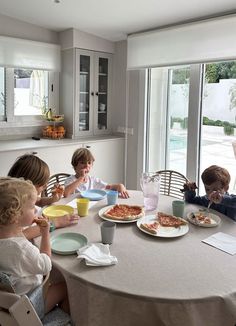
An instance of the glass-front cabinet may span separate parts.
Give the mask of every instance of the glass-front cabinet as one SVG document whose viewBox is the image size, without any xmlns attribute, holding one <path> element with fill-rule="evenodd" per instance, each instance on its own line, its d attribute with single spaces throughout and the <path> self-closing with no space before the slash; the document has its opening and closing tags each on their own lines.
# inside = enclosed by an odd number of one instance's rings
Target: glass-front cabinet
<svg viewBox="0 0 236 326">
<path fill-rule="evenodd" d="M 76 134 L 104 134 L 109 132 L 110 118 L 110 104 L 111 82 L 110 83 L 111 75 L 111 55 L 97 52 L 81 50 L 77 50 L 76 55 L 76 73 L 77 71 L 76 80 L 76 97 L 75 128 Z"/>
</svg>

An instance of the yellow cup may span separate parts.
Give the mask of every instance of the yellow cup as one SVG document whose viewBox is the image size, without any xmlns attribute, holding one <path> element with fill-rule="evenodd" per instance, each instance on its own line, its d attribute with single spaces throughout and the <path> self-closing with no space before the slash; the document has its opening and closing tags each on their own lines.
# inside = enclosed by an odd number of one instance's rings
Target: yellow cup
<svg viewBox="0 0 236 326">
<path fill-rule="evenodd" d="M 77 201 L 77 207 L 78 215 L 82 217 L 87 216 L 88 214 L 89 203 L 89 199 L 85 198 L 78 198 Z"/>
</svg>

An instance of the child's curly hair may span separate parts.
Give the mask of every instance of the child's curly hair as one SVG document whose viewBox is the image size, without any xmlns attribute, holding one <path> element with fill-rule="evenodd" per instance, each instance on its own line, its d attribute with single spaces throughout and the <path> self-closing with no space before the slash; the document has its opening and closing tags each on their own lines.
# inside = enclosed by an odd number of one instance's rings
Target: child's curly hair
<svg viewBox="0 0 236 326">
<path fill-rule="evenodd" d="M 91 152 L 86 148 L 80 148 L 74 151 L 71 161 L 72 166 L 73 166 L 75 169 L 79 162 L 81 162 L 86 163 L 90 161 L 90 162 L 94 162 L 95 160 L 95 159 Z"/>
<path fill-rule="evenodd" d="M 230 175 L 228 171 L 224 168 L 220 167 L 216 165 L 213 165 L 204 170 L 201 176 L 202 180 L 205 185 L 210 185 L 215 182 L 219 181 L 221 184 L 223 188 L 228 187 L 230 182 Z"/>
<path fill-rule="evenodd" d="M 19 178 L 1 177 L 0 180 L 0 227 L 8 225 L 13 224 L 19 219 L 22 214 L 22 210 L 25 203 L 32 198 L 34 194 L 37 194 L 34 186 L 31 181 Z"/>
</svg>

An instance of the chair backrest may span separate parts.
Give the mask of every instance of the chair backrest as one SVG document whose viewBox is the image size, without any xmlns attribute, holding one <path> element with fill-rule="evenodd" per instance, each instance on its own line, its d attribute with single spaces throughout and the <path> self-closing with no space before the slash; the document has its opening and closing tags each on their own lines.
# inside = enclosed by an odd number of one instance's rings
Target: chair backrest
<svg viewBox="0 0 236 326">
<path fill-rule="evenodd" d="M 71 175 L 67 173 L 57 173 L 59 174 L 55 174 L 50 177 L 48 182 L 47 185 L 46 189 L 43 191 L 42 196 L 44 196 L 48 197 L 52 195 L 52 190 L 53 190 L 55 185 L 58 184 L 63 186 L 64 185 L 64 181 Z"/>
<path fill-rule="evenodd" d="M 160 181 L 160 194 L 161 194 L 174 197 L 179 199 L 183 199 L 184 195 L 181 191 L 181 189 L 183 189 L 184 182 L 185 183 L 190 181 L 182 174 L 176 171 L 170 170 L 162 170 L 155 172 L 160 175 L 161 180 Z"/>
<path fill-rule="evenodd" d="M 59 308 L 55 308 L 51 311 L 46 314 L 41 321 L 38 314 L 36 310 L 41 314 L 41 300 L 43 300 L 42 291 L 42 286 L 37 288 L 28 296 L 25 295 L 21 296 L 14 293 L 14 288 L 11 283 L 10 279 L 8 275 L 0 271 L 0 326 L 23 326 L 27 325 L 34 326 L 41 326 L 70 325 L 71 317 Z M 43 284 L 45 284 L 48 282 L 49 274 L 45 278 Z"/>
<path fill-rule="evenodd" d="M 23 326 L 27 325 L 36 326 L 41 326 L 43 325 L 36 312 L 32 304 L 29 299 L 26 295 L 20 296 L 14 293 L 10 293 L 5 291 L 0 291 L 0 326 Z"/>
<path fill-rule="evenodd" d="M 15 290 L 13 284 L 12 286 L 11 280 L 8 274 L 0 271 L 0 326 L 22 326 L 28 324 L 34 326 L 39 326 L 43 325 L 36 312 L 31 302 L 28 297 L 24 295 L 22 296 L 15 294 Z"/>
</svg>

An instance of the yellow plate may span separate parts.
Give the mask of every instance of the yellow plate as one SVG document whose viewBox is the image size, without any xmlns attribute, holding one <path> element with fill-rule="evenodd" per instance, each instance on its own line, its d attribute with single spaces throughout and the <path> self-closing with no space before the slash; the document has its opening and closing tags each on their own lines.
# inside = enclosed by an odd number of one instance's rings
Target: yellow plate
<svg viewBox="0 0 236 326">
<path fill-rule="evenodd" d="M 62 216 L 69 214 L 74 214 L 74 210 L 71 206 L 67 205 L 51 205 L 53 206 L 46 207 L 42 212 L 47 218 L 52 219 L 57 217 Z"/>
</svg>

